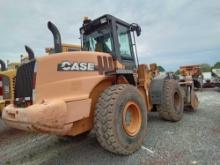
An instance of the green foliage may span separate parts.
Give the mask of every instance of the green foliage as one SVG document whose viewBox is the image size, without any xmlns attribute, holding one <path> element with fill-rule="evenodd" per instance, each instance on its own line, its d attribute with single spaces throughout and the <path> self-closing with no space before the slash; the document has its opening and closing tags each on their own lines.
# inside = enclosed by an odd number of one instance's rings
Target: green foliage
<svg viewBox="0 0 220 165">
<path fill-rule="evenodd" d="M 162 66 L 158 66 L 158 70 L 161 72 L 165 72 L 165 70 Z"/>
<path fill-rule="evenodd" d="M 175 75 L 179 75 L 180 74 L 180 70 L 178 69 L 175 73 Z"/>
<path fill-rule="evenodd" d="M 213 67 L 214 68 L 220 68 L 220 62 L 216 62 Z"/>
<path fill-rule="evenodd" d="M 202 64 L 200 65 L 201 67 L 202 72 L 211 72 L 211 66 L 208 64 Z"/>
</svg>

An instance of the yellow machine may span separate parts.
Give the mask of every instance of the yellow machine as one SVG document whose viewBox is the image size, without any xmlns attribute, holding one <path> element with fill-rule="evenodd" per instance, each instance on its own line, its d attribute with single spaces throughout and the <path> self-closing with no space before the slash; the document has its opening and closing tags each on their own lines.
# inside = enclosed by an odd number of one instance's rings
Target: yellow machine
<svg viewBox="0 0 220 165">
<path fill-rule="evenodd" d="M 78 51 L 81 49 L 80 45 L 74 44 L 62 44 L 62 50 L 63 52 Z M 54 48 L 45 48 L 45 52 L 49 54 L 53 54 L 54 52 Z"/>
<path fill-rule="evenodd" d="M 14 92 L 14 85 L 15 81 L 16 69 L 18 67 L 18 63 L 12 63 L 8 65 L 8 68 L 6 68 L 5 64 L 1 59 L 0 61 L 1 65 L 0 80 L 0 115 L 1 113 L 3 108 L 7 105 L 11 103 L 11 100 L 13 100 Z"/>
<path fill-rule="evenodd" d="M 9 63 L 7 66 L 7 69 L 5 64 L 1 59 L 0 62 L 1 66 L 0 79 L 0 115 L 2 112 L 3 108 L 12 102 L 14 98 L 14 87 L 16 76 L 17 69 L 20 65 L 29 62 L 31 58 L 32 59 L 34 58 L 34 54 L 31 48 L 25 45 L 25 48 L 28 54 L 28 56 L 26 55 L 21 55 L 21 59 L 20 63 L 18 62 Z"/>
<path fill-rule="evenodd" d="M 201 66 L 199 65 L 189 65 L 187 66 L 180 66 L 180 75 L 186 78 L 187 77 L 191 77 L 192 80 L 195 87 L 198 88 L 202 88 L 202 73 Z"/>
<path fill-rule="evenodd" d="M 7 65 L 7 69 L 5 64 L 1 59 L 0 62 L 1 66 L 0 77 L 0 116 L 4 107 L 11 103 L 11 102 L 14 98 L 14 87 L 16 75 L 17 68 L 18 68 L 20 64 L 24 64 L 29 62 L 32 59 L 34 59 L 34 53 L 32 49 L 26 45 L 25 44 L 25 49 L 28 54 L 29 55 L 21 55 L 21 59 L 20 63 L 10 63 Z M 63 52 L 74 51 L 78 51 L 81 49 L 80 45 L 72 44 L 62 44 L 62 50 Z M 55 53 L 54 52 L 54 48 L 45 48 L 46 53 L 51 54 Z"/>
<path fill-rule="evenodd" d="M 45 52 L 49 54 L 53 54 L 57 52 L 57 51 L 64 52 L 80 51 L 81 50 L 81 46 L 76 44 L 70 44 L 62 43 L 59 48 L 59 50 L 57 50 L 57 46 L 60 42 L 61 44 L 61 36 L 59 31 L 55 25 L 51 22 L 49 20 L 48 24 L 48 28 L 51 32 L 53 34 L 54 42 L 54 48 L 45 48 Z"/>
</svg>

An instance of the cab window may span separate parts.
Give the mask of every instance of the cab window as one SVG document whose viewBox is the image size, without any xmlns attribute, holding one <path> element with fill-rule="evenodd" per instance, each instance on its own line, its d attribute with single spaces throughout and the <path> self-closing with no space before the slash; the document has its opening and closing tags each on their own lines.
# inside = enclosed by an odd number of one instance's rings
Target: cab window
<svg viewBox="0 0 220 165">
<path fill-rule="evenodd" d="M 129 37 L 130 31 L 129 33 L 128 28 L 119 24 L 117 24 L 117 30 L 119 45 L 119 50 L 120 56 L 129 57 L 131 58 L 132 57 L 131 50 L 130 42 L 128 41 L 130 41 Z"/>
<path fill-rule="evenodd" d="M 91 33 L 83 36 L 83 44 L 84 50 L 91 51 L 96 51 L 101 52 L 112 53 L 112 39 L 111 34 L 109 29 L 103 28 L 102 29 L 98 29 L 98 30 Z"/>
</svg>

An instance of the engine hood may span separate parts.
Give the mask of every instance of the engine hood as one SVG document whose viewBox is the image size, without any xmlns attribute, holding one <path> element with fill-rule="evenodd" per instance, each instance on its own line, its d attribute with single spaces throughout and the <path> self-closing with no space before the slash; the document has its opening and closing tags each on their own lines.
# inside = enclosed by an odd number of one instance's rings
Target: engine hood
<svg viewBox="0 0 220 165">
<path fill-rule="evenodd" d="M 50 98 L 55 98 L 59 97 L 63 98 L 65 97 L 66 99 L 75 97 L 86 98 L 94 87 L 101 81 L 106 78 L 105 73 L 109 71 L 113 71 L 114 69 L 113 61 L 111 55 L 106 53 L 79 51 L 74 52 L 66 52 L 54 54 L 37 58 L 36 59 L 35 69 L 36 75 L 36 87 L 35 85 L 36 92 L 36 96 L 37 100 L 42 100 Z"/>
</svg>

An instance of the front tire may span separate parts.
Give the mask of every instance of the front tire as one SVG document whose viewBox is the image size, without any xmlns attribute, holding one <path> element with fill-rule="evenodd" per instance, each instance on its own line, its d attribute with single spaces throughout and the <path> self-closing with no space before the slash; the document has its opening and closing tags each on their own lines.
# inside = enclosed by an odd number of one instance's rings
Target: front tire
<svg viewBox="0 0 220 165">
<path fill-rule="evenodd" d="M 130 85 L 115 85 L 106 89 L 101 95 L 97 102 L 95 115 L 94 122 L 95 130 L 98 141 L 103 148 L 109 151 L 117 154 L 128 155 L 134 152 L 140 148 L 143 142 L 144 138 L 146 134 L 147 122 L 147 111 L 145 103 L 141 95 L 138 90 L 134 87 Z"/>
</svg>

